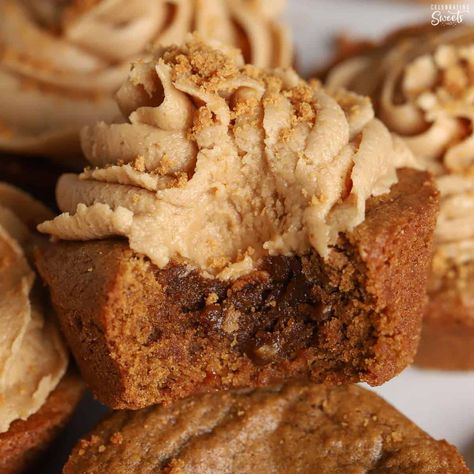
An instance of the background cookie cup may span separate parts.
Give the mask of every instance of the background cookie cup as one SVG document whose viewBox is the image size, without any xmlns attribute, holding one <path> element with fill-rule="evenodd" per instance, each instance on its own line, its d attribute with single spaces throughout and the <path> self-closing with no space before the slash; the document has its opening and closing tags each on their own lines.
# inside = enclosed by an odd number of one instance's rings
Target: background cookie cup
<svg viewBox="0 0 474 474">
<path fill-rule="evenodd" d="M 203 2 L 187 1 L 176 2 L 139 0 L 61 1 L 42 0 L 30 2 L 2 0 L 0 4 L 0 41 L 2 48 L 0 63 L 0 151 L 12 153 L 49 156 L 69 167 L 82 165 L 82 155 L 79 144 L 79 132 L 82 127 L 100 120 L 111 121 L 121 117 L 113 96 L 127 75 L 130 63 L 146 55 L 151 46 L 163 46 L 183 41 L 188 33 L 196 31 L 204 38 L 242 47 L 248 60 L 261 67 L 289 65 L 293 60 L 292 43 L 286 28 L 277 21 L 285 2 L 273 2 L 271 8 L 266 7 L 264 2 L 248 2 L 240 0 L 207 1 Z"/>
<path fill-rule="evenodd" d="M 34 469 L 35 462 L 45 453 L 62 430 L 73 413 L 85 390 L 85 385 L 74 369 L 70 369 L 39 410 L 25 420 L 14 421 L 7 432 L 0 433 L 0 474 L 18 474 L 26 472 L 30 469 Z"/>
</svg>

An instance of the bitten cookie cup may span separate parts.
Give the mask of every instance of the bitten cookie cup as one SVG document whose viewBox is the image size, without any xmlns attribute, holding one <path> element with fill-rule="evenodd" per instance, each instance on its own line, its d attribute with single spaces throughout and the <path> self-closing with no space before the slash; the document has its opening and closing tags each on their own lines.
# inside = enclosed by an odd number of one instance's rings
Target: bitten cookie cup
<svg viewBox="0 0 474 474">
<path fill-rule="evenodd" d="M 218 473 L 307 474 L 345 474 L 349 472 L 368 472 L 418 474 L 448 473 L 466 474 L 470 472 L 456 449 L 445 441 L 434 440 L 390 405 L 373 393 L 356 386 L 332 387 L 294 383 L 280 387 L 201 395 L 184 400 L 169 406 L 158 406 L 132 412 L 126 411 L 117 412 L 100 424 L 89 436 L 78 443 L 64 469 L 65 474 L 101 473 L 126 474 L 133 472 L 148 473 Z"/>
<path fill-rule="evenodd" d="M 203 278 L 198 272 L 173 264 L 161 270 L 143 256 L 135 253 L 123 241 L 59 242 L 41 248 L 37 255 L 38 268 L 50 289 L 51 297 L 64 333 L 85 379 L 101 402 L 115 408 L 136 408 L 184 397 L 197 392 L 236 387 L 267 385 L 286 378 L 307 377 L 316 382 L 346 383 L 364 380 L 376 386 L 392 378 L 412 361 L 417 347 L 426 295 L 427 272 L 430 264 L 432 231 L 437 214 L 437 193 L 428 174 L 402 169 L 399 183 L 386 195 L 368 200 L 366 220 L 350 234 L 342 237 L 326 262 L 314 253 L 299 257 L 269 257 L 259 269 L 241 278 L 228 282 Z"/>
<path fill-rule="evenodd" d="M 435 232 L 433 262 L 429 287 L 429 298 L 417 363 L 422 367 L 458 370 L 474 370 L 474 186 L 473 105 L 474 77 L 472 73 L 474 66 L 474 28 L 471 24 L 454 27 L 430 27 L 408 28 L 392 34 L 383 42 L 345 59 L 330 70 L 326 82 L 330 89 L 344 87 L 372 97 L 377 114 L 390 130 L 399 135 L 412 150 L 419 161 L 434 174 L 441 196 L 441 208 Z"/>
<path fill-rule="evenodd" d="M 36 259 L 62 327 L 84 377 L 99 399 L 113 408 L 138 408 L 212 390 L 270 385 L 293 377 L 336 384 L 362 381 L 381 385 L 413 361 L 426 297 L 426 282 L 439 197 L 429 174 L 408 168 L 415 163 L 410 151 L 375 118 L 369 100 L 347 92 L 328 95 L 320 83 L 306 83 L 291 70 L 259 68 L 245 64 L 239 50 L 215 47 L 192 37 L 185 44 L 158 51 L 152 60 L 135 64 L 117 96 L 127 121 L 115 124 L 100 123 L 83 131 L 83 149 L 94 167 L 60 177 L 57 188 L 58 205 L 63 213 L 37 227 L 56 238 L 39 250 Z"/>
</svg>

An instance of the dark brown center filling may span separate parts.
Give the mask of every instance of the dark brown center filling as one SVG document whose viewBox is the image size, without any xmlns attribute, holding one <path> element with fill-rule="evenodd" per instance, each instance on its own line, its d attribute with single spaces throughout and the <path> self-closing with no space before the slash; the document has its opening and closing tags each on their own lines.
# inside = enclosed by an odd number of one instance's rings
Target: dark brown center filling
<svg viewBox="0 0 474 474">
<path fill-rule="evenodd" d="M 186 270 L 178 265 L 166 270 L 167 276 L 166 294 L 168 301 L 179 302 L 179 313 L 183 318 L 180 325 L 183 330 L 192 329 L 204 338 L 214 334 L 228 338 L 231 342 L 232 349 L 246 355 L 256 364 L 260 365 L 284 359 L 294 360 L 302 350 L 317 345 L 333 345 L 339 339 L 347 340 L 347 332 L 362 332 L 364 338 L 371 334 L 370 322 L 365 318 L 365 327 L 358 326 L 357 305 L 333 286 L 325 270 L 313 275 L 314 279 L 304 273 L 302 258 L 278 256 L 265 259 L 261 269 L 232 283 L 205 279 L 196 272 L 185 274 Z M 161 335 L 159 331 L 151 336 L 156 341 Z"/>
</svg>

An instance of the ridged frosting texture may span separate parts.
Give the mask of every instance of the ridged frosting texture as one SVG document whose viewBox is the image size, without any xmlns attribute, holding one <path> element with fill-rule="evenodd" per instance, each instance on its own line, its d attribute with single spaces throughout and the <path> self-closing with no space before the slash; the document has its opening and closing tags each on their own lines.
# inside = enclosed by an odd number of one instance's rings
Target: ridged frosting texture
<svg viewBox="0 0 474 474">
<path fill-rule="evenodd" d="M 42 300 L 42 296 L 35 286 L 36 277 L 29 262 L 34 241 L 34 229 L 36 224 L 51 215 L 42 205 L 21 191 L 4 183 L 0 183 L 0 361 L 0 433 L 6 432 L 13 421 L 27 418 L 38 410 L 63 376 L 68 364 L 68 355 L 57 330 L 51 320 L 45 317 L 45 307 Z"/>
<path fill-rule="evenodd" d="M 28 153 L 56 155 L 66 162 L 80 153 L 78 133 L 81 127 L 99 120 L 110 121 L 120 116 L 113 95 L 127 76 L 131 62 L 147 52 L 150 46 L 182 42 L 188 32 L 196 30 L 203 37 L 245 48 L 247 60 L 261 66 L 287 66 L 292 60 L 292 45 L 287 30 L 276 21 L 284 5 L 284 0 L 141 0 L 0 0 L 0 131 L 0 149 Z"/>
<path fill-rule="evenodd" d="M 367 55 L 350 59 L 336 67 L 329 75 L 328 86 L 334 89 L 343 86 L 372 97 L 378 108 L 377 114 L 392 131 L 401 136 L 420 161 L 437 176 L 437 182 L 442 198 L 440 215 L 435 233 L 436 251 L 434 268 L 440 270 L 474 261 L 474 27 L 467 26 L 447 30 L 423 31 L 396 39 Z"/>
<path fill-rule="evenodd" d="M 218 50 L 194 38 L 182 47 L 171 47 L 162 51 L 151 61 L 136 63 L 118 94 L 119 104 L 128 121 L 116 124 L 99 123 L 82 131 L 82 146 L 91 166 L 79 175 L 69 174 L 62 176 L 57 187 L 57 202 L 64 214 L 39 226 L 40 230 L 62 239 L 87 240 L 119 235 L 127 237 L 132 249 L 147 256 L 162 269 L 172 260 L 200 268 L 209 275 L 225 279 L 246 273 L 257 267 L 260 259 L 267 255 L 291 255 L 307 253 L 313 247 L 322 257 L 327 255 L 339 232 L 350 231 L 364 220 L 366 199 L 388 192 L 397 179 L 396 168 L 414 162 L 411 153 L 374 117 L 370 100 L 342 91 L 331 98 L 318 83 L 307 84 L 290 69 L 264 70 L 245 64 L 238 50 Z"/>
</svg>

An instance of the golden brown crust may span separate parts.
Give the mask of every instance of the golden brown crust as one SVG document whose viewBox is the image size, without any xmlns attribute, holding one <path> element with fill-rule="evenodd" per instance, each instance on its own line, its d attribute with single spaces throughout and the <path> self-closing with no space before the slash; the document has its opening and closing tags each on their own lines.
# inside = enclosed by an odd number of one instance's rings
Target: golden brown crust
<svg viewBox="0 0 474 474">
<path fill-rule="evenodd" d="M 0 435 L 0 474 L 13 474 L 22 472 L 30 466 L 49 445 L 67 422 L 84 391 L 84 384 L 78 375 L 74 371 L 69 370 L 57 387 L 50 395 L 45 403 L 38 412 L 32 415 L 26 420 L 18 420 L 12 423 L 8 431 Z"/>
<path fill-rule="evenodd" d="M 431 287 L 429 293 L 429 302 L 423 324 L 422 335 L 419 348 L 414 362 L 421 367 L 449 370 L 474 370 L 474 262 L 463 267 L 451 270 L 440 280 L 433 275 L 431 279 Z"/>
<path fill-rule="evenodd" d="M 428 174 L 404 169 L 391 193 L 369 201 L 365 221 L 350 236 L 342 237 L 327 263 L 315 254 L 303 257 L 270 257 L 258 271 L 230 283 L 207 279 L 176 264 L 161 271 L 143 257 L 132 252 L 123 241 L 62 242 L 45 247 L 37 255 L 38 267 L 51 292 L 52 299 L 63 330 L 85 379 L 100 400 L 113 408 L 139 408 L 163 401 L 170 401 L 201 392 L 227 388 L 264 386 L 295 377 L 309 377 L 315 382 L 348 383 L 363 380 L 375 385 L 390 379 L 412 361 L 418 341 L 424 303 L 427 273 L 430 262 L 432 236 L 438 205 L 437 193 Z"/>
<path fill-rule="evenodd" d="M 252 391 L 224 392 L 193 397 L 168 406 L 158 406 L 134 412 L 117 412 L 103 422 L 85 439 L 78 443 L 64 469 L 64 474 L 94 473 L 122 474 L 131 472 L 176 474 L 185 472 L 202 473 L 303 473 L 335 474 L 351 472 L 396 473 L 450 473 L 465 474 L 470 473 L 457 450 L 446 442 L 434 440 L 375 394 L 356 386 L 329 387 L 322 385 L 294 384 Z"/>
</svg>

